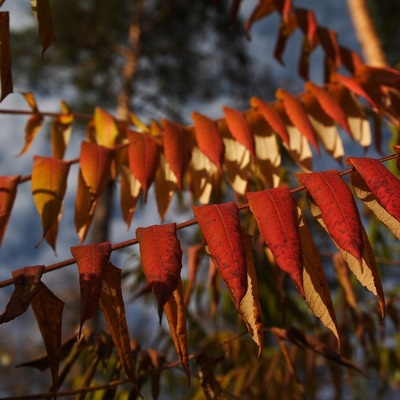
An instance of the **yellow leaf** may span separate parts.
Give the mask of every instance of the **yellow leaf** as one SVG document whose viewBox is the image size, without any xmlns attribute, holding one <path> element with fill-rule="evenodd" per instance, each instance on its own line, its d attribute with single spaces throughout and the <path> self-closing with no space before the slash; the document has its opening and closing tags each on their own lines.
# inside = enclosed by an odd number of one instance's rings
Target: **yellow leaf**
<svg viewBox="0 0 400 400">
<path fill-rule="evenodd" d="M 301 209 L 298 207 L 299 232 L 302 246 L 304 266 L 303 273 L 303 284 L 306 302 L 315 315 L 322 323 L 326 327 L 331 330 L 337 339 L 338 347 L 340 349 L 340 341 L 335 313 L 331 298 L 328 284 L 321 264 L 318 252 L 308 227 L 303 217 Z"/>
<path fill-rule="evenodd" d="M 164 221 L 165 215 L 167 211 L 171 201 L 174 194 L 177 190 L 177 180 L 175 175 L 166 161 L 164 155 L 161 155 L 160 164 L 156 174 L 155 183 L 155 188 L 158 211 L 160 215 L 162 221 Z"/>
<path fill-rule="evenodd" d="M 56 158 L 43 157 L 35 156 L 34 158 L 31 183 L 32 187 L 32 193 L 36 208 L 42 221 L 43 233 L 42 238 L 38 244 L 42 241 L 53 227 L 58 225 L 58 220 L 61 210 L 62 202 L 65 194 L 67 183 L 67 179 L 69 171 L 69 164 Z M 49 243 L 54 250 L 55 248 L 55 238 L 57 231 L 53 229 L 52 235 L 48 238 L 53 239 Z"/>
<path fill-rule="evenodd" d="M 121 181 L 121 206 L 123 217 L 128 229 L 129 229 L 131 223 L 132 217 L 135 211 L 138 198 L 139 198 L 140 192 L 141 187 L 139 181 L 134 177 L 128 166 L 122 165 L 120 173 Z"/>
<path fill-rule="evenodd" d="M 66 103 L 62 100 L 61 107 L 62 113 L 57 117 L 53 119 L 51 126 L 51 141 L 52 153 L 53 157 L 63 159 L 65 151 L 69 143 L 72 131 L 72 124 L 74 120 L 74 116 Z"/>
<path fill-rule="evenodd" d="M 260 357 L 263 346 L 263 336 L 264 328 L 263 330 L 261 307 L 260 308 L 258 289 L 257 280 L 253 256 L 252 237 L 242 229 L 242 236 L 246 249 L 247 277 L 248 284 L 247 287 L 247 291 L 241 302 L 240 301 L 239 311 L 246 325 L 251 337 L 258 346 L 259 350 L 258 353 L 258 357 Z"/>
<path fill-rule="evenodd" d="M 170 329 L 175 348 L 183 367 L 183 368 L 190 383 L 189 351 L 188 348 L 188 339 L 186 327 L 185 306 L 184 304 L 182 283 L 180 279 L 178 286 L 172 294 L 170 298 L 164 306 L 164 311 L 166 315 Z"/>
<path fill-rule="evenodd" d="M 378 298 L 378 302 L 380 307 L 382 320 L 384 319 L 385 311 L 385 306 L 384 295 L 380 278 L 372 248 L 365 230 L 363 226 L 362 229 L 363 250 L 361 264 L 357 258 L 342 248 L 331 238 L 331 239 L 341 254 L 350 269 L 356 277 L 358 281 Z M 326 227 L 322 219 L 320 210 L 316 204 L 310 199 L 310 207 L 312 214 L 318 221 L 326 231 Z"/>
<path fill-rule="evenodd" d="M 101 108 L 97 107 L 94 113 L 94 126 L 97 143 L 108 148 L 113 148 L 116 144 L 119 133 L 117 125 L 115 119 L 108 113 Z"/>
<path fill-rule="evenodd" d="M 28 120 L 28 121 L 25 127 L 25 141 L 23 146 L 21 150 L 17 155 L 17 157 L 22 155 L 28 151 L 33 141 L 40 129 L 42 125 L 44 120 L 41 114 L 37 113 L 34 113 Z"/>
</svg>

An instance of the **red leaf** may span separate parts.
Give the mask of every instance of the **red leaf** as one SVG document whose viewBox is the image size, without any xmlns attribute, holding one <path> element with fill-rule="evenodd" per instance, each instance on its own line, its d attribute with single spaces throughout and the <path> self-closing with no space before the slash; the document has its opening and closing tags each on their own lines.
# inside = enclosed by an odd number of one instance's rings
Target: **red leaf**
<svg viewBox="0 0 400 400">
<path fill-rule="evenodd" d="M 16 318 L 27 310 L 33 298 L 39 290 L 39 285 L 41 277 L 45 268 L 44 265 L 38 265 L 36 266 L 26 267 L 12 272 L 15 288 L 8 303 L 0 316 L 0 324 L 8 322 Z"/>
<path fill-rule="evenodd" d="M 82 176 L 89 190 L 92 201 L 96 200 L 104 191 L 109 181 L 111 164 L 113 157 L 113 151 L 105 147 L 96 144 L 83 141 L 81 145 L 80 160 L 80 167 L 82 172 Z"/>
<path fill-rule="evenodd" d="M 277 188 L 261 191 L 247 193 L 247 197 L 250 209 L 254 216 L 265 242 L 273 254 L 277 264 L 282 270 L 288 273 L 300 293 L 304 298 L 303 278 L 302 280 L 303 268 L 303 257 L 297 219 L 297 210 L 292 196 L 288 187 L 283 186 Z"/>
<path fill-rule="evenodd" d="M 108 241 L 100 244 L 91 244 L 71 247 L 71 252 L 77 263 L 79 272 L 81 299 L 81 315 L 79 337 L 80 337 L 83 323 L 88 319 L 94 316 L 98 307 L 100 299 L 103 278 L 104 270 L 108 264 L 111 252 L 111 245 Z"/>
<path fill-rule="evenodd" d="M 291 34 L 297 29 L 298 25 L 297 19 L 294 14 L 289 14 L 287 20 L 281 22 L 280 26 L 279 33 L 275 47 L 274 56 L 280 64 L 284 65 L 282 58 L 283 53 L 285 49 L 287 41 Z"/>
<path fill-rule="evenodd" d="M 391 87 L 395 89 L 400 90 L 400 71 L 392 68 L 386 67 L 377 67 L 362 65 L 357 69 L 357 75 L 361 71 L 369 77 L 375 82 L 380 85 Z"/>
<path fill-rule="evenodd" d="M 362 232 L 363 228 L 357 208 L 356 204 L 350 189 L 335 169 L 330 171 L 318 172 L 297 175 L 298 179 L 306 188 L 321 211 L 322 218 L 326 225 L 328 232 L 341 248 L 353 255 L 361 264 L 363 250 L 363 246 Z"/>
<path fill-rule="evenodd" d="M 144 228 L 137 228 L 136 234 L 140 247 L 140 255 L 144 273 L 153 293 L 157 299 L 158 303 L 160 320 L 161 322 L 162 309 L 171 296 L 179 283 L 180 277 L 182 253 L 181 246 L 176 234 L 176 224 L 172 223 L 163 225 L 155 225 Z"/>
<path fill-rule="evenodd" d="M 255 156 L 255 148 L 254 139 L 247 122 L 242 112 L 233 109 L 225 106 L 223 108 L 225 115 L 228 128 L 234 139 L 235 139 L 245 147 L 250 153 L 253 160 Z"/>
<path fill-rule="evenodd" d="M 192 133 L 181 125 L 164 119 L 164 150 L 165 158 L 174 173 L 176 177 L 179 190 L 182 190 L 183 178 L 187 170 L 192 154 L 190 143 Z"/>
<path fill-rule="evenodd" d="M 291 121 L 298 129 L 301 133 L 314 147 L 320 156 L 320 151 L 319 147 L 314 130 L 302 105 L 299 99 L 293 95 L 286 91 L 280 88 L 276 93 L 276 97 L 282 101 L 285 108 L 287 114 Z"/>
<path fill-rule="evenodd" d="M 286 143 L 289 147 L 289 135 L 286 126 L 274 108 L 267 103 L 256 97 L 252 97 L 250 101 L 251 106 L 257 109 L 263 117 L 271 127 L 273 131 L 274 131 L 280 136 L 284 143 Z"/>
<path fill-rule="evenodd" d="M 62 322 L 62 314 L 64 303 L 50 291 L 44 283 L 40 282 L 38 292 L 33 298 L 31 303 L 45 346 L 48 357 L 52 378 L 54 392 L 57 392 L 58 382 L 58 373 L 61 356 L 61 344 Z"/>
<path fill-rule="evenodd" d="M 217 126 L 215 122 L 209 118 L 203 115 L 196 112 L 193 112 L 191 116 L 194 122 L 195 134 L 197 143 L 199 148 L 209 159 L 218 169 L 221 173 L 222 169 L 221 163 L 224 155 L 224 145 Z"/>
<path fill-rule="evenodd" d="M 246 251 L 241 236 L 241 228 L 238 213 L 238 209 L 235 203 L 229 202 L 230 203 L 199 206 L 193 206 L 194 213 L 198 221 L 200 228 L 207 243 L 211 256 L 215 260 L 218 269 L 230 292 L 233 302 L 238 309 L 241 302 L 247 291 Z"/>
<path fill-rule="evenodd" d="M 313 93 L 321 107 L 329 116 L 346 130 L 352 138 L 352 133 L 348 123 L 346 114 L 339 105 L 329 93 L 329 92 L 309 81 L 305 83 L 304 87 L 312 93 Z"/>
<path fill-rule="evenodd" d="M 0 245 L 1 245 L 7 226 L 12 209 L 16 195 L 18 183 L 21 175 L 15 175 L 13 176 L 0 176 Z"/>
<path fill-rule="evenodd" d="M 362 60 L 358 54 L 352 50 L 347 48 L 348 47 L 339 46 L 340 56 L 343 63 L 347 69 L 347 70 L 353 74 L 355 74 L 358 69 L 364 64 Z"/>
<path fill-rule="evenodd" d="M 335 67 L 335 70 L 340 67 L 341 63 L 341 59 L 338 41 L 337 40 L 337 36 L 336 32 L 330 29 L 320 26 L 318 26 L 317 33 L 318 38 L 324 50 L 327 57 Z"/>
<path fill-rule="evenodd" d="M 307 37 L 308 45 L 312 48 L 316 45 L 316 35 L 318 26 L 314 12 L 307 9 L 299 8 L 295 8 L 294 11 L 300 28 Z"/>
<path fill-rule="evenodd" d="M 258 2 L 258 4 L 253 11 L 250 17 L 246 21 L 244 25 L 244 29 L 245 29 L 247 35 L 249 35 L 249 31 L 253 23 L 268 15 L 272 12 L 275 11 L 276 7 L 273 0 L 263 0 L 265 1 Z"/>
<path fill-rule="evenodd" d="M 134 362 L 131 348 L 128 328 L 126 318 L 124 302 L 121 287 L 121 270 L 110 263 L 104 270 L 101 295 L 100 296 L 100 305 L 120 360 L 126 374 L 136 386 L 136 382 Z"/>
<path fill-rule="evenodd" d="M 1 93 L 0 100 L 1 101 L 7 97 L 7 95 L 13 92 L 13 83 L 11 63 L 11 49 L 10 40 L 9 17 L 9 12 L 0 12 L 0 57 L 1 61 L 0 66 Z"/>
<path fill-rule="evenodd" d="M 345 76 L 338 73 L 333 73 L 331 76 L 331 80 L 334 82 L 339 82 L 348 89 L 352 92 L 362 97 L 368 101 L 372 107 L 377 108 L 377 104 L 376 103 L 370 96 L 366 91 L 357 81 L 350 77 Z"/>
<path fill-rule="evenodd" d="M 382 163 L 375 159 L 363 157 L 350 157 L 346 159 L 347 164 L 353 166 L 361 176 L 380 204 L 386 209 L 388 213 L 394 217 L 400 222 L 400 181 L 387 169 L 382 164 Z"/>
<path fill-rule="evenodd" d="M 159 165 L 160 153 L 160 148 L 156 140 L 147 134 L 143 134 L 133 131 L 128 132 L 128 137 L 130 144 L 128 150 L 129 162 L 129 166 L 133 175 L 138 179 L 143 189 L 145 202 L 146 202 L 148 190 L 154 180 L 157 169 Z"/>
</svg>

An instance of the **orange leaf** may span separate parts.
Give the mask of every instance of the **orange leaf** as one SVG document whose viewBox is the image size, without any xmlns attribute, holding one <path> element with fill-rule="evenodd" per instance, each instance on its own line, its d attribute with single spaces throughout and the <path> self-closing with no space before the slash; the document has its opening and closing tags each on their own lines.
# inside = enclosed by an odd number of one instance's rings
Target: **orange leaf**
<svg viewBox="0 0 400 400">
<path fill-rule="evenodd" d="M 229 130 L 232 136 L 248 150 L 253 160 L 255 156 L 255 148 L 254 139 L 247 122 L 243 113 L 237 110 L 224 106 L 223 109 L 228 127 Z"/>
<path fill-rule="evenodd" d="M 230 203 L 199 206 L 193 207 L 195 217 L 197 218 L 200 228 L 206 241 L 211 255 L 217 265 L 218 270 L 222 278 L 226 284 L 236 308 L 240 308 L 240 304 L 247 291 L 246 250 L 242 239 L 240 222 L 238 214 L 238 209 L 235 203 L 229 202 Z"/>
<path fill-rule="evenodd" d="M 45 267 L 44 265 L 38 265 L 36 266 L 26 267 L 12 272 L 15 288 L 8 303 L 0 316 L 0 324 L 8 322 L 14 319 L 25 312 L 28 308 L 33 298 L 39 290 L 39 283 Z"/>
<path fill-rule="evenodd" d="M 196 112 L 193 112 L 191 116 L 194 122 L 194 126 L 196 141 L 200 150 L 217 168 L 220 173 L 222 169 L 221 163 L 224 155 L 224 145 L 221 137 L 219 131 L 215 122 L 209 118 L 203 115 Z"/>
<path fill-rule="evenodd" d="M 100 296 L 100 306 L 105 319 L 120 360 L 126 374 L 134 384 L 137 390 L 136 382 L 134 361 L 130 344 L 130 338 L 126 318 L 124 302 L 121 287 L 121 270 L 109 262 L 107 266 L 104 270 L 103 277 L 102 288 Z"/>
<path fill-rule="evenodd" d="M 78 176 L 77 193 L 75 203 L 75 214 L 74 221 L 76 230 L 81 244 L 85 239 L 92 221 L 97 204 L 98 199 L 93 200 L 88 188 L 83 178 L 81 169 L 79 171 Z"/>
<path fill-rule="evenodd" d="M 284 143 L 286 143 L 289 147 L 289 135 L 286 126 L 280 117 L 280 115 L 276 112 L 275 108 L 271 106 L 267 103 L 256 97 L 252 97 L 250 101 L 251 106 L 257 109 L 274 131 L 280 136 Z"/>
<path fill-rule="evenodd" d="M 54 118 L 51 124 L 51 141 L 52 153 L 53 157 L 63 159 L 65 151 L 69 143 L 72 130 L 72 125 L 74 117 L 68 105 L 62 100 L 61 105 L 62 112 L 58 117 Z"/>
<path fill-rule="evenodd" d="M 31 182 L 32 188 L 32 193 L 36 208 L 41 218 L 43 230 L 43 235 L 38 244 L 44 239 L 52 227 L 58 223 L 58 219 L 61 212 L 62 202 L 65 194 L 67 183 L 67 179 L 69 171 L 69 163 L 56 158 L 34 156 Z M 55 250 L 55 244 L 56 236 L 53 241 L 48 241 L 50 246 Z"/>
<path fill-rule="evenodd" d="M 276 43 L 274 52 L 274 56 L 280 64 L 284 65 L 282 58 L 283 53 L 286 47 L 287 40 L 298 27 L 298 22 L 296 16 L 292 13 L 287 16 L 286 20 L 282 20 L 279 28 L 279 32 Z"/>
<path fill-rule="evenodd" d="M 130 144 L 128 149 L 129 161 L 129 166 L 132 173 L 139 181 L 143 189 L 145 202 L 147 198 L 148 189 L 154 180 L 157 169 L 158 169 L 160 157 L 160 148 L 155 139 L 147 134 L 143 134 L 131 131 L 127 133 Z"/>
<path fill-rule="evenodd" d="M 167 211 L 174 194 L 177 190 L 177 184 L 176 177 L 169 165 L 166 161 L 163 153 L 160 158 L 160 164 L 156 174 L 155 183 L 155 188 L 157 205 L 158 211 L 162 222 L 165 218 L 165 215 Z"/>
<path fill-rule="evenodd" d="M 79 336 L 80 338 L 83 323 L 88 319 L 94 316 L 99 304 L 102 286 L 104 271 L 108 264 L 111 252 L 111 244 L 108 242 L 104 242 L 99 244 L 91 244 L 71 247 L 71 252 L 76 261 L 79 271 L 79 275 L 81 298 L 81 314 Z"/>
<path fill-rule="evenodd" d="M 314 130 L 300 101 L 297 97 L 282 89 L 278 89 L 276 92 L 276 97 L 282 101 L 286 112 L 291 121 L 298 129 L 301 133 L 313 146 L 316 150 L 319 156 L 320 155 L 320 151 Z"/>
<path fill-rule="evenodd" d="M 61 358 L 61 345 L 62 323 L 62 314 L 64 303 L 50 291 L 44 283 L 40 282 L 38 292 L 33 298 L 31 303 L 45 346 L 48 357 L 52 377 L 53 389 L 56 393 L 58 386 L 58 375 L 59 365 Z"/>
<path fill-rule="evenodd" d="M 300 239 L 303 252 L 303 257 L 304 267 L 302 276 L 305 295 L 305 300 L 314 314 L 322 323 L 325 326 L 331 330 L 337 339 L 338 347 L 340 349 L 340 340 L 336 318 L 328 284 L 321 264 L 318 250 L 316 247 L 309 229 L 305 221 L 300 208 L 298 208 L 298 218 Z"/>
<path fill-rule="evenodd" d="M 191 132 L 183 127 L 182 125 L 166 120 L 163 121 L 164 127 L 164 150 L 165 158 L 176 177 L 177 183 L 179 190 L 182 190 L 183 178 L 187 170 L 192 154 L 190 143 L 191 137 Z"/>
<path fill-rule="evenodd" d="M 16 156 L 17 157 L 22 155 L 26 153 L 29 149 L 34 139 L 38 133 L 43 123 L 44 119 L 41 114 L 37 113 L 33 113 L 35 114 L 32 114 L 30 118 L 29 118 L 25 127 L 25 141 L 23 146 L 21 150 Z"/>
<path fill-rule="evenodd" d="M 9 94 L 13 92 L 13 80 L 12 76 L 11 55 L 10 37 L 9 20 L 9 12 L 0 12 L 0 58 L 1 62 L 0 65 L 0 70 L 1 90 L 0 103 Z"/>
<path fill-rule="evenodd" d="M 361 158 L 351 157 L 346 159 L 347 164 L 355 167 L 356 171 L 351 173 L 351 181 L 357 195 L 375 214 L 383 223 L 387 225 L 392 232 L 400 239 L 400 181 L 387 169 L 377 160 L 371 158 L 359 157 Z"/>
<path fill-rule="evenodd" d="M 185 305 L 183 299 L 183 292 L 182 283 L 179 277 L 177 286 L 168 300 L 164 305 L 164 312 L 165 312 L 176 351 L 182 364 L 182 365 L 190 384 L 189 348 L 188 350 L 188 337 L 186 328 Z"/>
<path fill-rule="evenodd" d="M 113 152 L 107 148 L 96 144 L 83 141 L 81 145 L 80 160 L 80 167 L 84 181 L 86 184 L 89 191 L 92 202 L 100 197 L 100 196 L 104 191 L 109 181 L 111 164 L 113 157 Z"/>
<path fill-rule="evenodd" d="M 396 69 L 388 67 L 377 67 L 366 65 L 362 65 L 357 69 L 357 74 L 361 73 L 366 75 L 368 78 L 373 80 L 377 85 L 381 85 L 391 87 L 397 90 L 400 90 L 400 72 Z"/>
<path fill-rule="evenodd" d="M 353 273 L 359 282 L 377 297 L 381 313 L 382 320 L 384 319 L 385 313 L 385 303 L 383 290 L 373 251 L 366 232 L 363 226 L 361 226 L 361 237 L 363 252 L 360 260 L 353 255 L 348 251 L 342 247 L 333 238 L 333 242 L 346 262 L 349 268 Z M 325 230 L 329 233 L 325 224 L 325 222 L 321 216 L 321 211 L 315 203 L 311 199 L 310 203 L 310 207 L 312 214 L 318 221 Z"/>
<path fill-rule="evenodd" d="M 117 125 L 115 119 L 108 113 L 102 109 L 96 106 L 94 113 L 94 126 L 97 143 L 104 146 L 108 148 L 113 148 L 116 144 L 119 133 Z"/>
<path fill-rule="evenodd" d="M 332 97 L 327 91 L 315 84 L 309 81 L 305 83 L 304 88 L 314 94 L 319 103 L 321 107 L 329 116 L 346 130 L 352 138 L 352 133 L 347 120 L 346 114 L 339 105 Z"/>
<path fill-rule="evenodd" d="M 165 304 L 170 298 L 172 294 L 177 287 L 180 277 L 182 253 L 181 246 L 176 235 L 176 224 L 172 223 L 163 225 L 155 225 L 144 228 L 137 228 L 136 234 L 140 247 L 140 255 L 144 273 L 153 293 L 157 299 L 159 316 L 161 322 L 162 309 Z"/>
<path fill-rule="evenodd" d="M 362 237 L 363 228 L 354 198 L 349 188 L 336 170 L 329 170 L 331 171 L 317 172 L 297 175 L 298 179 L 306 188 L 321 211 L 322 218 L 325 223 L 330 236 L 337 242 L 339 246 L 352 255 L 361 263 L 364 243 Z"/>
<path fill-rule="evenodd" d="M 242 236 L 244 244 L 246 248 L 247 278 L 248 282 L 247 291 L 240 304 L 239 311 L 246 325 L 250 335 L 259 348 L 258 353 L 258 358 L 262 354 L 264 331 L 262 321 L 262 315 L 259 298 L 257 279 L 253 256 L 252 237 L 242 228 Z"/>
<path fill-rule="evenodd" d="M 123 165 L 121 167 L 120 174 L 121 182 L 120 180 L 121 197 L 120 195 L 121 202 L 121 206 L 123 217 L 128 229 L 129 229 L 131 222 L 133 216 L 135 211 L 137 202 L 140 194 L 140 189 L 141 187 L 139 182 L 132 174 L 129 168 Z"/>
<path fill-rule="evenodd" d="M 296 207 L 292 196 L 288 187 L 283 186 L 277 188 L 254 192 L 247 193 L 247 197 L 250 209 L 256 219 L 258 226 L 266 244 L 270 249 L 274 257 L 279 268 L 288 273 L 299 292 L 304 298 L 303 275 L 303 258 L 301 245 L 298 228 Z"/>
<path fill-rule="evenodd" d="M 49 0 L 31 0 L 31 4 L 32 10 L 38 22 L 38 28 L 39 38 L 41 42 L 42 46 L 42 56 L 49 47 L 56 42 L 56 39 L 54 31 Z"/>
<path fill-rule="evenodd" d="M 0 176 L 0 245 L 1 245 L 8 223 L 16 195 L 18 183 L 21 175 L 15 175 L 13 176 Z"/>
<path fill-rule="evenodd" d="M 272 0 L 263 0 L 265 1 L 258 2 L 257 6 L 256 6 L 248 20 L 245 23 L 244 27 L 247 34 L 248 35 L 249 35 L 249 31 L 253 23 L 268 15 L 272 12 L 276 10 L 275 2 Z"/>
</svg>

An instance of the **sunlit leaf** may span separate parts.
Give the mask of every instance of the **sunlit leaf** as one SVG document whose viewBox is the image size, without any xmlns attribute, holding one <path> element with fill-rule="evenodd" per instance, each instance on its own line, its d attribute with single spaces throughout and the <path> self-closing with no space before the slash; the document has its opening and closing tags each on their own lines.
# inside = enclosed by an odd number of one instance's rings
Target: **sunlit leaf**
<svg viewBox="0 0 400 400">
<path fill-rule="evenodd" d="M 236 308 L 239 308 L 241 302 L 247 291 L 246 250 L 242 240 L 240 223 L 238 213 L 238 209 L 235 203 L 231 202 L 223 204 L 216 204 L 193 207 L 194 214 L 198 221 L 201 230 L 206 241 L 211 255 L 217 265 L 218 270 L 222 278 L 226 284 Z"/>
<path fill-rule="evenodd" d="M 83 141 L 81 145 L 80 160 L 80 169 L 84 180 L 90 193 L 91 201 L 95 201 L 104 191 L 109 181 L 111 164 L 113 157 L 113 152 L 107 148 L 96 144 Z"/>
<path fill-rule="evenodd" d="M 66 102 L 62 101 L 61 106 L 62 113 L 53 119 L 51 126 L 51 141 L 52 153 L 53 157 L 62 159 L 64 157 L 65 151 L 69 143 L 72 131 L 72 124 L 74 120 L 74 116 Z"/>
<path fill-rule="evenodd" d="M 54 225 L 58 223 L 58 219 L 61 212 L 62 202 L 65 194 L 69 169 L 69 164 L 57 158 L 43 157 L 35 156 L 34 158 L 31 183 L 32 187 L 32 193 L 36 207 L 42 222 L 43 234 L 42 238 L 38 244 L 46 237 L 50 230 Z M 56 232 L 51 242 L 47 239 L 50 246 L 55 250 L 55 246 Z"/>
<path fill-rule="evenodd" d="M 163 307 L 169 299 L 174 291 L 177 287 L 180 277 L 180 273 L 182 266 L 182 252 L 180 243 L 176 235 L 176 224 L 172 223 L 163 225 L 155 225 L 144 228 L 137 228 L 136 235 L 139 242 L 141 260 L 144 273 L 153 293 L 157 299 L 158 303 L 160 321 Z"/>
<path fill-rule="evenodd" d="M 0 12 L 0 58 L 1 62 L 0 65 L 0 69 L 1 91 L 0 102 L 7 97 L 7 95 L 13 92 L 13 80 L 12 76 L 11 55 L 10 37 L 9 20 L 9 12 Z"/>
<path fill-rule="evenodd" d="M 340 349 L 340 340 L 337 322 L 328 284 L 320 259 L 318 250 L 315 244 L 308 226 L 305 221 L 300 208 L 298 208 L 298 213 L 299 231 L 303 255 L 304 268 L 302 277 L 305 296 L 305 300 L 316 317 L 321 321 L 323 325 L 330 329 L 336 338 Z"/>
<path fill-rule="evenodd" d="M 44 119 L 42 115 L 36 111 L 29 117 L 29 118 L 26 124 L 25 129 L 25 133 L 24 144 L 20 152 L 16 156 L 20 156 L 26 153 L 29 149 L 34 139 L 37 135 L 44 121 Z M 37 109 L 35 105 L 34 110 Z"/>
<path fill-rule="evenodd" d="M 222 167 L 221 165 L 224 154 L 224 145 L 219 133 L 217 126 L 215 122 L 209 118 L 203 115 L 196 112 L 192 112 L 192 118 L 194 122 L 194 129 L 195 133 L 196 141 L 200 150 L 217 168 L 221 172 Z"/>
<path fill-rule="evenodd" d="M 121 270 L 110 263 L 104 268 L 103 275 L 102 288 L 100 296 L 100 306 L 115 346 L 117 350 L 120 361 L 126 374 L 136 386 L 135 368 L 132 353 L 128 328 L 126 318 L 124 302 L 121 287 Z"/>
<path fill-rule="evenodd" d="M 178 189 L 176 177 L 169 165 L 166 161 L 164 155 L 161 155 L 160 160 L 160 164 L 156 174 L 155 181 L 155 187 L 157 206 L 161 219 L 163 222 L 167 211 L 174 194 Z"/>
<path fill-rule="evenodd" d="M 243 113 L 237 110 L 224 106 L 223 109 L 225 116 L 227 125 L 230 132 L 232 136 L 248 150 L 253 160 L 255 156 L 255 148 L 254 139 L 251 131 L 245 117 Z"/>
<path fill-rule="evenodd" d="M 31 303 L 45 346 L 48 356 L 52 379 L 54 392 L 56 392 L 58 387 L 58 373 L 61 356 L 61 344 L 62 322 L 62 315 L 64 303 L 50 291 L 44 283 L 40 282 L 39 285 L 39 290 L 33 298 Z"/>
<path fill-rule="evenodd" d="M 276 97 L 281 100 L 284 106 L 286 112 L 288 116 L 291 121 L 297 128 L 301 133 L 310 143 L 314 147 L 318 154 L 320 154 L 320 150 L 318 144 L 314 130 L 300 101 L 297 97 L 284 90 L 280 88 L 276 92 Z"/>
<path fill-rule="evenodd" d="M 176 177 L 177 183 L 179 190 L 182 190 L 183 178 L 186 172 L 192 156 L 191 145 L 190 143 L 192 134 L 189 130 L 185 128 L 181 125 L 164 119 L 164 150 L 165 158 Z"/>
<path fill-rule="evenodd" d="M 254 192 L 247 193 L 247 197 L 250 209 L 256 220 L 261 233 L 266 244 L 270 249 L 279 268 L 288 273 L 299 292 L 304 298 L 303 275 L 303 258 L 301 245 L 298 228 L 296 207 L 292 196 L 288 187 L 284 186 L 277 188 Z"/>
<path fill-rule="evenodd" d="M 108 113 L 104 110 L 96 106 L 94 113 L 94 124 L 95 134 L 97 139 L 97 143 L 108 148 L 113 148 L 116 144 L 119 133 L 117 125 L 115 119 Z"/>
<path fill-rule="evenodd" d="M 88 319 L 94 316 L 98 308 L 101 294 L 104 271 L 108 264 L 111 252 L 111 244 L 108 242 L 97 244 L 91 244 L 71 247 L 71 252 L 76 261 L 78 267 L 79 273 L 81 304 L 81 312 L 79 338 L 81 335 L 83 323 Z"/>
<path fill-rule="evenodd" d="M 183 290 L 181 281 L 179 278 L 178 284 L 169 299 L 164 305 L 164 311 L 167 318 L 171 334 L 174 344 L 177 353 L 190 384 L 189 348 L 188 347 L 188 337 L 186 327 L 185 306 L 183 298 Z"/>
<path fill-rule="evenodd" d="M 15 175 L 13 176 L 0 176 L 0 245 L 1 245 L 8 223 L 13 206 L 17 191 L 18 183 L 21 175 Z"/>
<path fill-rule="evenodd" d="M 123 217 L 128 229 L 129 229 L 131 222 L 133 216 L 136 209 L 136 205 L 140 194 L 140 189 L 141 187 L 139 182 L 132 174 L 130 170 L 127 166 L 121 165 L 120 175 L 121 181 L 120 180 L 121 197 L 120 195 L 121 202 L 121 206 Z"/>
<path fill-rule="evenodd" d="M 246 325 L 250 335 L 254 341 L 258 346 L 258 358 L 262 354 L 264 331 L 262 321 L 262 314 L 259 299 L 258 286 L 256 273 L 253 256 L 252 237 L 242 228 L 242 236 L 246 251 L 247 275 L 248 284 L 247 285 L 247 291 L 241 302 L 240 301 L 239 311 Z"/>
<path fill-rule="evenodd" d="M 329 171 L 317 172 L 306 174 L 298 174 L 297 176 L 300 182 L 304 185 L 314 201 L 318 206 L 321 211 L 322 218 L 332 239 L 336 241 L 340 247 L 350 254 L 361 263 L 364 246 L 362 235 L 363 228 L 355 201 L 350 189 L 335 169 Z"/>
<path fill-rule="evenodd" d="M 28 308 L 33 298 L 39 290 L 39 285 L 43 272 L 45 268 L 44 265 L 37 265 L 23 268 L 12 272 L 15 288 L 8 303 L 0 316 L 0 324 L 8 322 L 14 319 L 25 312 Z"/>
<path fill-rule="evenodd" d="M 145 202 L 146 202 L 148 190 L 154 180 L 156 172 L 158 168 L 160 159 L 160 147 L 157 143 L 154 138 L 147 134 L 143 134 L 136 132 L 128 132 L 128 136 L 130 144 L 128 150 L 129 162 L 129 166 L 132 173 L 139 181 L 143 190 Z"/>
<path fill-rule="evenodd" d="M 361 224 L 361 238 L 363 251 L 361 255 L 361 260 L 343 247 L 332 237 L 333 242 L 346 262 L 349 268 L 356 277 L 358 281 L 378 298 L 378 302 L 380 307 L 382 320 L 383 320 L 385 313 L 385 306 L 384 295 L 380 278 L 372 248 L 366 232 L 363 226 Z M 322 213 L 318 206 L 311 199 L 310 204 L 310 208 L 313 216 L 316 218 L 323 228 L 329 232 L 325 224 L 326 222 L 321 215 Z"/>
</svg>

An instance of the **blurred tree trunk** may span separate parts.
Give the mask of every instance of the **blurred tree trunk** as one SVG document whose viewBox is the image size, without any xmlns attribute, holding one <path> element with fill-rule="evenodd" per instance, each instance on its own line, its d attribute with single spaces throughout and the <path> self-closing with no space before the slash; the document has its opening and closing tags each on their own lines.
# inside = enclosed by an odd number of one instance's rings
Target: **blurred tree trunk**
<svg viewBox="0 0 400 400">
<path fill-rule="evenodd" d="M 367 64 L 375 66 L 387 66 L 387 62 L 386 57 L 382 49 L 381 43 L 377 34 L 366 4 L 366 0 L 347 0 L 348 7 L 353 24 L 356 35 L 360 44 L 363 55 Z"/>
<path fill-rule="evenodd" d="M 132 15 L 129 28 L 128 41 L 129 39 L 129 47 L 123 49 L 122 54 L 124 58 L 124 65 L 121 74 L 121 90 L 117 102 L 117 119 L 123 121 L 127 121 L 130 106 L 129 106 L 132 95 L 132 84 L 137 68 L 137 64 L 139 53 L 141 28 L 140 23 L 144 2 L 144 0 L 135 0 L 133 3 Z M 112 216 L 112 206 L 114 195 L 114 183 L 110 182 L 100 200 L 92 223 L 91 238 L 91 243 L 100 243 L 110 239 L 109 235 L 110 223 Z"/>
</svg>

